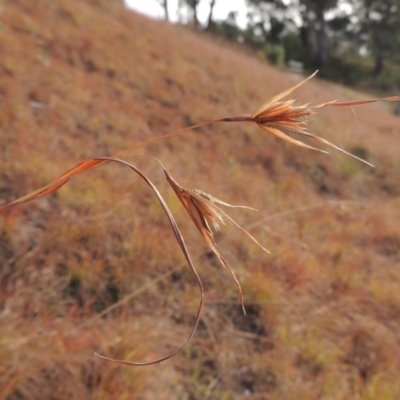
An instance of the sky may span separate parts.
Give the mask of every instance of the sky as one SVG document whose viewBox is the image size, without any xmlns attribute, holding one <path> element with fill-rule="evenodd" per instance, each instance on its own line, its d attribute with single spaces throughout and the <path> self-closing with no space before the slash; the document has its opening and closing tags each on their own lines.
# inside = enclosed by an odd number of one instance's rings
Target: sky
<svg viewBox="0 0 400 400">
<path fill-rule="evenodd" d="M 246 16 L 247 12 L 247 8 L 245 4 L 245 0 L 217 0 L 215 5 L 213 14 L 214 20 L 225 20 L 230 11 L 237 11 L 237 23 L 241 28 L 245 28 L 247 24 L 247 20 Z M 164 18 L 164 13 L 163 9 L 157 0 L 125 0 L 125 2 L 129 8 L 152 17 L 162 19 Z M 209 7 L 206 1 L 201 1 L 198 10 L 198 15 L 201 22 L 206 23 L 209 11 Z M 168 6 L 170 18 L 172 22 L 176 22 L 178 18 L 177 8 L 178 0 L 168 0 Z"/>
</svg>

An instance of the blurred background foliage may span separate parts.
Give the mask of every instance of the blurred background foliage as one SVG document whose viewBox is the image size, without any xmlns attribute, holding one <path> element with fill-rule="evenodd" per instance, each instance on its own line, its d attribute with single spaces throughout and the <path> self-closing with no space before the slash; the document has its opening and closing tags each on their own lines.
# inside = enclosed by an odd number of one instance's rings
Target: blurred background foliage
<svg viewBox="0 0 400 400">
<path fill-rule="evenodd" d="M 230 5 L 222 0 L 179 0 L 179 7 L 188 11 L 187 16 L 196 29 L 214 32 L 232 41 L 242 43 L 255 49 L 275 65 L 283 67 L 291 60 L 299 61 L 309 70 L 321 69 L 321 76 L 334 81 L 360 88 L 376 91 L 396 91 L 400 85 L 400 4 L 398 0 L 246 0 L 247 10 L 247 27 L 240 27 L 237 21 L 237 12 L 231 12 L 225 20 L 213 20 L 213 10 L 218 2 L 224 3 L 228 9 Z M 209 4 L 209 14 L 206 23 L 200 24 L 197 9 L 204 3 Z M 167 10 L 169 0 L 163 0 L 159 3 Z"/>
</svg>

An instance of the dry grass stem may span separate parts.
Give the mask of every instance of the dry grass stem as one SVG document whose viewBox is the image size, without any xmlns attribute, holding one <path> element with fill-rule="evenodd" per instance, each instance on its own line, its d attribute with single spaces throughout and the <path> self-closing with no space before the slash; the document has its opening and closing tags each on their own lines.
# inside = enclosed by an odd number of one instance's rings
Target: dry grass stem
<svg viewBox="0 0 400 400">
<path fill-rule="evenodd" d="M 109 358 L 95 353 L 98 357 L 108 361 L 120 364 L 132 366 L 145 366 L 159 363 L 172 357 L 181 351 L 185 347 L 192 337 L 197 327 L 199 321 L 204 299 L 204 291 L 202 283 L 198 274 L 194 266 L 184 241 L 184 239 L 176 223 L 174 218 L 162 196 L 152 182 L 137 168 L 131 164 L 121 159 L 110 157 L 105 157 L 103 158 L 94 159 L 94 161 L 100 161 L 115 162 L 127 166 L 136 173 L 148 184 L 155 194 L 159 201 L 169 221 L 175 237 L 178 243 L 194 277 L 200 290 L 201 296 L 194 324 L 190 333 L 184 344 L 174 352 L 166 356 L 156 360 L 148 362 L 133 362 L 126 360 L 121 360 Z"/>
</svg>

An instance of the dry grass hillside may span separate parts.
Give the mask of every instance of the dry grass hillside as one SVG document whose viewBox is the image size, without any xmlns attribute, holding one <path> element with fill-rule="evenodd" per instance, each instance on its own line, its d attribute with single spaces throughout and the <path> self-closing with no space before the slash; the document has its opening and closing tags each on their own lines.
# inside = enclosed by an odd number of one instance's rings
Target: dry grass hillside
<svg viewBox="0 0 400 400">
<path fill-rule="evenodd" d="M 144 170 L 164 195 L 181 228 L 205 288 L 206 301 L 200 324 L 190 344 L 175 357 L 159 365 L 137 368 L 116 365 L 96 358 L 93 353 L 136 361 L 150 361 L 170 353 L 184 343 L 194 321 L 200 293 L 154 195 L 138 177 L 120 165 L 105 165 L 72 179 L 65 187 L 46 197 L 7 210 L 0 215 L 0 398 L 9 400 L 36 399 L 156 399 L 389 400 L 400 399 L 400 160 L 399 121 L 381 106 L 370 105 L 356 108 L 357 120 L 350 108 L 322 109 L 310 119 L 309 130 L 377 165 L 374 169 L 333 150 L 327 155 L 284 143 L 251 124 L 217 124 L 191 131 L 146 147 L 131 155 L 155 155 L 182 186 L 199 188 L 227 202 L 246 205 L 260 210 L 227 209 L 230 215 L 272 252 L 266 255 L 238 229 L 227 225 L 215 236 L 220 249 L 234 269 L 242 285 L 248 316 L 242 314 L 237 288 L 228 271 L 213 256 L 165 180 L 160 166 L 152 159 L 132 156 L 128 160 Z M 85 158 L 110 155 L 141 142 L 182 127 L 219 117 L 251 113 L 268 98 L 294 85 L 300 79 L 183 29 L 142 17 L 106 0 L 4 0 L 0 17 L 0 206 L 44 185 Z M 300 101 L 316 103 L 337 98 L 349 99 L 349 91 L 315 78 L 294 94 Z"/>
</svg>

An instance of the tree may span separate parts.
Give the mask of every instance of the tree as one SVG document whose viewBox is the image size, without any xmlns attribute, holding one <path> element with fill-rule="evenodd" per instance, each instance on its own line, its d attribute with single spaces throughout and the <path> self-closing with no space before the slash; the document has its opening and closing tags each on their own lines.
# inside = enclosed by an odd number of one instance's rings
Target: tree
<svg viewBox="0 0 400 400">
<path fill-rule="evenodd" d="M 192 20 L 195 28 L 198 29 L 199 27 L 199 23 L 197 11 L 197 8 L 200 2 L 200 0 L 179 0 L 178 4 L 180 9 L 183 5 L 184 5 L 188 7 L 192 15 Z"/>
<path fill-rule="evenodd" d="M 234 41 L 238 41 L 239 37 L 241 37 L 241 36 L 243 32 L 237 24 L 237 12 L 235 11 L 230 11 L 227 16 L 226 20 L 219 22 L 216 24 L 216 28 L 217 32 L 229 40 Z"/>
<path fill-rule="evenodd" d="M 327 26 L 326 15 L 327 11 L 331 10 L 337 6 L 338 0 L 300 0 L 300 12 L 303 22 L 302 28 L 306 39 L 310 47 L 315 66 L 319 67 L 327 61 L 328 52 L 327 37 Z"/>
<path fill-rule="evenodd" d="M 364 39 L 364 44 L 367 48 L 375 60 L 375 64 L 373 74 L 376 77 L 380 75 L 384 67 L 385 61 L 399 61 L 400 45 L 400 4 L 399 0 L 359 0 L 355 3 L 360 22 L 360 37 Z"/>
<path fill-rule="evenodd" d="M 257 40 L 257 35 L 260 42 L 271 42 L 275 44 L 279 43 L 286 27 L 290 24 L 291 20 L 287 13 L 289 9 L 288 5 L 283 0 L 247 0 L 247 4 L 251 7 L 248 14 L 249 22 L 249 28 L 253 33 L 254 39 Z"/>
<path fill-rule="evenodd" d="M 163 7 L 165 15 L 165 20 L 169 22 L 169 18 L 168 5 L 168 0 L 157 0 L 159 4 Z"/>
<path fill-rule="evenodd" d="M 213 13 L 216 1 L 217 0 L 210 0 L 210 9 L 208 17 L 206 30 L 213 30 L 214 28 Z"/>
</svg>

